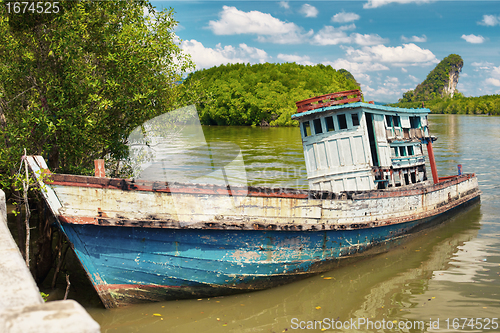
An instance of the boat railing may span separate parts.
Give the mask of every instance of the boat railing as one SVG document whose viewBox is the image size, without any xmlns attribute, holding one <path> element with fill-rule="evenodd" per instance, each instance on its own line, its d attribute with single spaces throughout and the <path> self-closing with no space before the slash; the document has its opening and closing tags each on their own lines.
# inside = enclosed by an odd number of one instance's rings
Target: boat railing
<svg viewBox="0 0 500 333">
<path fill-rule="evenodd" d="M 425 158 L 422 156 L 410 156 L 408 157 L 399 157 L 391 158 L 393 166 L 398 168 L 401 167 L 413 165 L 421 164 L 425 163 Z"/>
<path fill-rule="evenodd" d="M 296 102 L 297 109 L 297 113 L 301 113 L 307 111 L 313 110 L 324 107 L 335 105 L 345 104 L 355 102 L 361 102 L 362 98 L 361 90 L 357 89 L 355 90 L 345 91 L 328 94 L 307 99 Z"/>
</svg>

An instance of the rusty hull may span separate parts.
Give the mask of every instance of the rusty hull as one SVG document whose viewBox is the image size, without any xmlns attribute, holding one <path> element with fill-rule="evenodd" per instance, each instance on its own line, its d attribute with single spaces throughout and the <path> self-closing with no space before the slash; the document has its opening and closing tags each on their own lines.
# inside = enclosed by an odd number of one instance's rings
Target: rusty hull
<svg viewBox="0 0 500 333">
<path fill-rule="evenodd" d="M 436 217 L 446 218 L 451 211 L 479 199 L 478 180 L 473 174 L 449 177 L 436 184 L 422 183 L 400 189 L 336 193 L 293 189 L 252 187 L 244 188 L 189 184 L 175 184 L 94 177 L 51 174 L 45 181 L 61 205 L 56 211 L 61 227 L 72 243 L 74 249 L 105 306 L 114 307 L 140 302 L 195 297 L 207 297 L 268 288 L 332 269 L 342 261 L 371 251 L 381 245 L 399 241 L 407 235 L 436 221 Z"/>
<path fill-rule="evenodd" d="M 52 174 L 49 182 L 63 205 L 59 210 L 59 219 L 65 223 L 156 228 L 179 228 L 237 230 L 288 230 L 305 231 L 328 230 L 352 230 L 406 222 L 440 214 L 480 195 L 477 179 L 473 174 L 450 177 L 439 183 L 432 185 L 426 183 L 400 189 L 336 193 L 280 188 L 273 189 L 256 187 L 240 188 L 229 188 L 213 185 L 195 185 L 171 184 L 91 177 Z"/>
</svg>

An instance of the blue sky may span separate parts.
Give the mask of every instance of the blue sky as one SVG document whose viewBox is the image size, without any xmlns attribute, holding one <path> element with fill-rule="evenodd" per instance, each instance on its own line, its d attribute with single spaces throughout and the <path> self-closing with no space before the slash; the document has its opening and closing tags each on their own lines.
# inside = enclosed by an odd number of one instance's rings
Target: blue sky
<svg viewBox="0 0 500 333">
<path fill-rule="evenodd" d="M 322 64 L 349 70 L 361 85 L 365 99 L 386 102 L 395 102 L 405 91 L 415 88 L 442 59 L 452 53 L 458 54 L 465 60 L 457 89 L 466 96 L 477 96 L 489 94 L 500 94 L 500 1 L 371 0 L 350 1 L 151 1 L 159 9 L 172 7 L 175 13 L 174 17 L 179 23 L 175 33 L 181 40 L 181 49 L 190 54 L 198 69 L 208 68 L 229 63 L 273 63 L 294 62 L 305 65 Z"/>
</svg>

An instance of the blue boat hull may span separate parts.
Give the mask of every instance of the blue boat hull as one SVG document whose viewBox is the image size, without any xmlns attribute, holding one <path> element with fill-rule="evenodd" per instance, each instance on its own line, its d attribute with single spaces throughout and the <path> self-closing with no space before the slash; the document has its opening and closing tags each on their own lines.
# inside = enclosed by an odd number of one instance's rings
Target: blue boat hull
<svg viewBox="0 0 500 333">
<path fill-rule="evenodd" d="M 445 214 L 388 226 L 350 230 L 299 231 L 227 230 L 171 229 L 85 225 L 63 223 L 61 227 L 73 245 L 75 251 L 106 307 L 122 306 L 133 303 L 185 298 L 211 297 L 268 288 L 333 269 L 346 259 L 354 257 L 371 249 L 375 252 L 386 250 L 383 245 L 392 244 L 421 229 L 439 222 L 451 212 Z M 473 203 L 478 197 L 458 207 Z"/>
</svg>

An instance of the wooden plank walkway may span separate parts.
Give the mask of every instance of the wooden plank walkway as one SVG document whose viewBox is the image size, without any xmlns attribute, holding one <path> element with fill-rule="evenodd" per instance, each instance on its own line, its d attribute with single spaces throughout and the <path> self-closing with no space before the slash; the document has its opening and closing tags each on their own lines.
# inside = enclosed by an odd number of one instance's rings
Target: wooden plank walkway
<svg viewBox="0 0 500 333">
<path fill-rule="evenodd" d="M 35 332 L 39 333 L 52 332 L 56 333 L 61 332 L 67 333 L 71 332 L 78 333 L 95 333 L 100 332 L 100 327 L 90 316 L 80 304 L 73 300 L 57 301 L 45 303 L 40 295 L 39 290 L 30 273 L 7 226 L 7 216 L 4 191 L 0 190 L 0 310 L 0 332 L 10 333 L 19 332 Z"/>
</svg>

